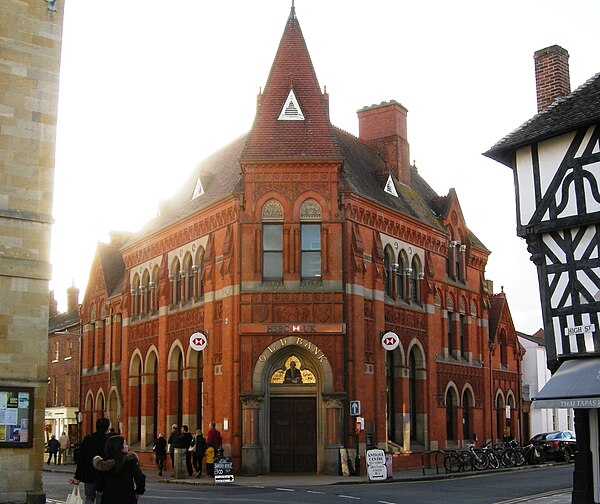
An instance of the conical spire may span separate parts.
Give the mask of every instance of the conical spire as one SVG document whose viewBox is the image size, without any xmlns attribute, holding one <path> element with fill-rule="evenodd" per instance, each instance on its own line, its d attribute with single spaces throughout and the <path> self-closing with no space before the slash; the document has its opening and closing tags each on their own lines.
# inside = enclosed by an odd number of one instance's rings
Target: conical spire
<svg viewBox="0 0 600 504">
<path fill-rule="evenodd" d="M 292 7 L 263 93 L 259 96 L 256 116 L 241 157 L 242 163 L 254 160 L 279 160 L 339 157 L 328 116 L 327 97 L 321 91 L 292 2 Z"/>
</svg>

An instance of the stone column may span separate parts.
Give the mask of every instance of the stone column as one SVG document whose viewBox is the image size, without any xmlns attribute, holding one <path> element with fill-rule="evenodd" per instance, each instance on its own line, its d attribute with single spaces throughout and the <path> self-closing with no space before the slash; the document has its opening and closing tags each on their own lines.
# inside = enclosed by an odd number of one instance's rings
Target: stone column
<svg viewBox="0 0 600 504">
<path fill-rule="evenodd" d="M 340 470 L 340 448 L 343 448 L 343 409 L 345 402 L 345 396 L 338 394 L 323 394 L 322 398 L 325 409 L 326 421 L 325 446 L 324 455 L 324 470 L 326 474 L 338 474 Z"/>
<path fill-rule="evenodd" d="M 258 395 L 248 395 L 241 398 L 242 408 L 242 465 L 241 470 L 244 475 L 254 476 L 263 473 L 263 468 L 262 449 L 260 444 L 259 427 L 259 419 L 261 406 L 263 397 Z"/>
</svg>

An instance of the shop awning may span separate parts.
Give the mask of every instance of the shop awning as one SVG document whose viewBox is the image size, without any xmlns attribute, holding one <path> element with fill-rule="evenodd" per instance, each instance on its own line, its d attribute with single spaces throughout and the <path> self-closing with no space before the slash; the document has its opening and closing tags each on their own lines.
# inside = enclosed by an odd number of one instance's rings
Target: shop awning
<svg viewBox="0 0 600 504">
<path fill-rule="evenodd" d="M 576 408 L 587 409 L 600 408 L 600 358 L 582 358 L 568 360 L 563 363 L 533 400 L 533 407 L 538 408 Z"/>
</svg>

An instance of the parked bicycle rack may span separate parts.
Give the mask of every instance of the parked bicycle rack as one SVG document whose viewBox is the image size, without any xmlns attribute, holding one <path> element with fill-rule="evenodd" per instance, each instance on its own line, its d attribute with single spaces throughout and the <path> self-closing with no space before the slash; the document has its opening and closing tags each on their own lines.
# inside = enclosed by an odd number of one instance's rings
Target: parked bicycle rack
<svg viewBox="0 0 600 504">
<path fill-rule="evenodd" d="M 444 451 L 442 450 L 431 450 L 422 452 L 422 471 L 424 476 L 426 467 L 430 469 L 432 465 L 431 462 L 431 458 L 429 458 L 429 464 L 425 465 L 425 457 L 427 456 L 431 457 L 432 454 L 435 455 L 435 462 L 436 474 L 439 474 L 439 465 L 440 467 L 439 458 L 441 455 L 443 463 Z"/>
</svg>

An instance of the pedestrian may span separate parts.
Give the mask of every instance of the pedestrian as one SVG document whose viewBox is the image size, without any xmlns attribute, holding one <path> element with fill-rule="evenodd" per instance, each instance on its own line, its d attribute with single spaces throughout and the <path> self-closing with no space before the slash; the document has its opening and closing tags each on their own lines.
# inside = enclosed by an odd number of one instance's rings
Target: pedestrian
<svg viewBox="0 0 600 504">
<path fill-rule="evenodd" d="M 181 443 L 181 447 L 186 449 L 185 450 L 186 468 L 189 476 L 193 476 L 192 456 L 194 437 L 189 431 L 188 425 L 182 425 Z"/>
<path fill-rule="evenodd" d="M 57 465 L 57 455 L 59 451 L 60 447 L 60 442 L 56 438 L 54 434 L 52 434 L 48 442 L 48 452 L 49 456 L 48 457 L 47 464 L 50 464 L 52 457 L 54 460 L 54 464 Z"/>
<path fill-rule="evenodd" d="M 155 453 L 155 460 L 159 470 L 158 475 L 162 477 L 163 470 L 165 469 L 167 453 L 167 442 L 165 438 L 163 433 L 159 433 L 158 436 L 153 445 L 153 450 Z"/>
<path fill-rule="evenodd" d="M 117 433 L 116 433 L 114 428 L 112 427 L 108 430 L 107 437 L 111 437 L 115 435 L 117 435 Z"/>
<path fill-rule="evenodd" d="M 174 477 L 175 468 L 174 449 L 179 445 L 181 434 L 176 423 L 172 425 L 172 430 L 167 441 L 169 454 L 172 464 L 173 472 L 172 477 Z"/>
<path fill-rule="evenodd" d="M 58 461 L 59 465 L 62 464 L 66 464 L 66 453 L 70 446 L 69 438 L 63 430 L 63 432 L 59 439 L 60 446 L 59 451 L 59 456 Z"/>
<path fill-rule="evenodd" d="M 140 496 L 145 493 L 145 481 L 146 477 L 139 467 L 139 461 L 137 455 L 129 450 L 126 440 L 121 436 L 115 435 L 108 438 L 105 448 L 105 457 L 97 456 L 93 458 L 93 465 L 98 474 L 97 483 L 97 489 L 101 494 L 101 504 L 136 504 Z"/>
<path fill-rule="evenodd" d="M 214 476 L 214 460 L 220 453 L 222 442 L 222 437 L 220 433 L 216 428 L 215 421 L 209 423 L 209 429 L 206 438 L 207 447 L 206 452 L 206 467 L 208 476 Z"/>
<path fill-rule="evenodd" d="M 213 447 L 208 445 L 205 453 L 206 461 L 206 467 L 207 477 L 213 477 L 214 475 L 214 469 L 215 451 Z"/>
<path fill-rule="evenodd" d="M 193 457 L 193 466 L 197 473 L 195 478 L 201 478 L 202 473 L 202 469 L 203 459 L 205 455 L 207 444 L 202 432 L 199 428 L 195 435 Z"/>
<path fill-rule="evenodd" d="M 215 457 L 218 455 L 221 448 L 222 442 L 222 437 L 220 432 L 216 429 L 216 425 L 214 421 L 209 423 L 209 428 L 206 438 L 207 446 L 212 447 L 214 450 Z"/>
<path fill-rule="evenodd" d="M 84 483 L 84 493 L 85 497 L 84 504 L 101 504 L 100 495 L 96 489 L 96 480 L 97 476 L 96 471 L 93 465 L 94 456 L 103 455 L 107 439 L 107 432 L 110 423 L 108 419 L 103 417 L 96 420 L 96 430 L 93 434 L 86 435 L 81 444 L 78 461 L 74 477 L 68 483 L 75 484 Z"/>
</svg>

